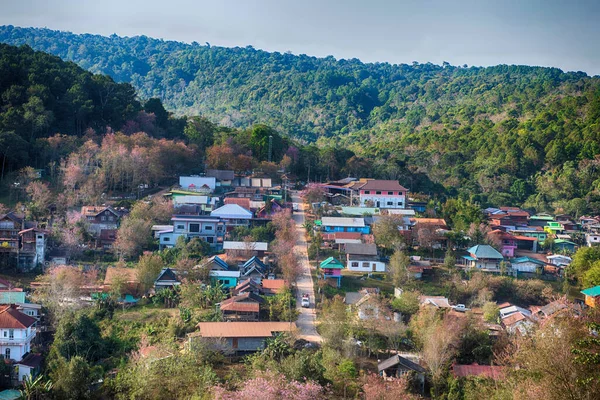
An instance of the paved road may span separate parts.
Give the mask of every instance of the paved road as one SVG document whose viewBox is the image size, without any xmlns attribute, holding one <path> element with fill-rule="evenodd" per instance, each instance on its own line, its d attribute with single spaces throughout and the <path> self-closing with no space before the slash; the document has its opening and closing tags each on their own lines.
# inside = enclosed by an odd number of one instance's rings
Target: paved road
<svg viewBox="0 0 600 400">
<path fill-rule="evenodd" d="M 294 251 L 298 255 L 302 270 L 296 284 L 297 290 L 297 308 L 300 313 L 296 323 L 300 333 L 300 337 L 311 342 L 322 342 L 322 337 L 317 333 L 316 326 L 316 312 L 314 308 L 314 302 L 315 298 L 313 282 L 310 266 L 307 253 L 307 244 L 305 239 L 304 216 L 301 198 L 295 193 L 292 196 L 292 201 L 301 205 L 301 210 L 293 212 L 293 218 L 296 223 L 296 229 L 298 237 Z M 309 293 L 310 297 L 310 308 L 301 308 L 301 297 L 303 293 Z"/>
</svg>

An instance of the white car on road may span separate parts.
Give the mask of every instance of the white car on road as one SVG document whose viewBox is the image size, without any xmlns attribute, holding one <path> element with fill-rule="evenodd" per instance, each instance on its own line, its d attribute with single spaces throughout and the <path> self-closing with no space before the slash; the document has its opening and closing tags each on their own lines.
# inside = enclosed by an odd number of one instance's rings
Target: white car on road
<svg viewBox="0 0 600 400">
<path fill-rule="evenodd" d="M 305 308 L 309 308 L 310 306 L 310 297 L 306 294 L 304 294 L 301 301 L 301 306 Z"/>
</svg>

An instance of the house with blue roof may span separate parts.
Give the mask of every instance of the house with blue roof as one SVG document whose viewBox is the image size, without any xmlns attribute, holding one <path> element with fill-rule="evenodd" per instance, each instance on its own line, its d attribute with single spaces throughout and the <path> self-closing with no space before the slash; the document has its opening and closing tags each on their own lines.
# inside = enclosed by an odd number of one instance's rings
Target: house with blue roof
<svg viewBox="0 0 600 400">
<path fill-rule="evenodd" d="M 466 267 L 491 272 L 500 272 L 500 262 L 504 260 L 504 256 L 490 245 L 476 245 L 467 250 L 468 255 L 463 256 Z"/>
<path fill-rule="evenodd" d="M 511 259 L 510 263 L 514 273 L 534 273 L 541 269 L 542 271 L 546 263 L 540 260 L 525 256 Z"/>
<path fill-rule="evenodd" d="M 259 283 L 265 278 L 268 272 L 268 268 L 257 256 L 253 256 L 242 265 L 240 269 L 241 273 L 241 277 L 245 278 L 249 278 L 253 281 Z"/>
</svg>

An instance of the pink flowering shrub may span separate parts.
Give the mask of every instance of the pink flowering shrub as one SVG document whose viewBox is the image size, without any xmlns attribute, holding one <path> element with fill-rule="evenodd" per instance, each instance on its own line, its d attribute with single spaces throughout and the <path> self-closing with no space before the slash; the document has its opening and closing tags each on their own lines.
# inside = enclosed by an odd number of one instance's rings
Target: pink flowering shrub
<svg viewBox="0 0 600 400">
<path fill-rule="evenodd" d="M 220 386 L 213 387 L 212 394 L 215 400 L 277 400 L 281 399 L 292 400 L 312 400 L 322 398 L 324 394 L 324 388 L 314 382 L 308 381 L 303 383 L 295 381 L 287 381 L 284 377 L 270 371 L 266 371 L 257 377 L 246 381 L 241 386 L 239 390 L 235 391 L 230 391 Z"/>
</svg>

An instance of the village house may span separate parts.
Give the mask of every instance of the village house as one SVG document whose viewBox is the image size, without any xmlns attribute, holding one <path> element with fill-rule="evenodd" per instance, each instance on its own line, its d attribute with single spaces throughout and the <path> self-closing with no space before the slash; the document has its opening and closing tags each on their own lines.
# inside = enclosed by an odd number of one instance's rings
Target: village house
<svg viewBox="0 0 600 400">
<path fill-rule="evenodd" d="M 411 218 L 410 222 L 412 238 L 413 243 L 419 246 L 428 247 L 439 249 L 447 247 L 447 239 L 446 234 L 449 232 L 448 227 L 444 219 L 438 218 Z"/>
<path fill-rule="evenodd" d="M 425 378 L 426 370 L 422 366 L 418 364 L 418 359 L 414 358 L 412 361 L 407 357 L 397 354 L 389 358 L 378 363 L 378 371 L 381 376 L 385 378 L 404 378 L 411 375 L 414 375 L 420 384 L 422 394 L 424 391 Z"/>
<path fill-rule="evenodd" d="M 181 188 L 188 191 L 204 193 L 211 193 L 215 190 L 216 186 L 216 178 L 212 177 L 190 176 L 179 176 L 179 184 Z"/>
<path fill-rule="evenodd" d="M 250 227 L 250 221 L 253 217 L 253 213 L 236 204 L 228 204 L 214 210 L 210 212 L 211 217 L 219 218 L 221 220 L 225 222 L 226 228 L 228 232 L 232 230 L 237 227 Z"/>
<path fill-rule="evenodd" d="M 513 235 L 509 233 L 498 230 L 494 230 L 489 234 L 496 240 L 501 244 L 501 253 L 504 257 L 511 258 L 515 256 L 515 251 L 517 248 L 517 242 Z"/>
<path fill-rule="evenodd" d="M 586 243 L 588 247 L 591 247 L 595 246 L 600 245 L 600 233 L 586 233 L 585 235 L 586 239 Z"/>
<path fill-rule="evenodd" d="M 272 179 L 265 177 L 258 177 L 246 176 L 244 177 L 235 177 L 232 181 L 232 186 L 236 187 L 249 188 L 272 188 Z"/>
<path fill-rule="evenodd" d="M 223 241 L 223 249 L 229 254 L 235 254 L 239 253 L 240 256 L 250 257 L 255 256 L 260 257 L 264 257 L 268 249 L 268 242 L 256 242 L 234 241 Z"/>
<path fill-rule="evenodd" d="M 225 205 L 232 204 L 236 204 L 245 209 L 249 211 L 252 211 L 251 202 L 249 198 L 245 198 L 228 197 L 224 198 L 223 202 Z"/>
<path fill-rule="evenodd" d="M 542 272 L 546 263 L 538 259 L 526 256 L 513 258 L 510 262 L 513 273 L 531 273 Z"/>
<path fill-rule="evenodd" d="M 174 209 L 176 214 L 199 215 L 203 215 L 211 212 L 216 206 L 219 200 L 219 197 L 204 195 L 200 195 L 194 192 L 172 190 L 170 194 L 173 200 Z"/>
<path fill-rule="evenodd" d="M 235 175 L 233 170 L 227 170 L 207 169 L 205 175 L 207 177 L 216 178 L 216 186 L 232 186 Z"/>
<path fill-rule="evenodd" d="M 398 181 L 392 180 L 361 179 L 350 183 L 345 187 L 351 188 L 351 197 L 357 192 L 359 199 L 359 205 L 362 207 L 374 207 L 384 209 L 407 208 L 407 194 L 408 190 L 398 183 Z"/>
<path fill-rule="evenodd" d="M 420 306 L 431 306 L 437 308 L 450 308 L 452 307 L 449 302 L 449 299 L 443 296 L 429 296 L 421 295 L 419 298 L 420 302 Z"/>
<path fill-rule="evenodd" d="M 199 238 L 210 244 L 211 248 L 218 249 L 222 248 L 222 245 L 225 234 L 225 223 L 220 218 L 211 216 L 175 215 L 171 218 L 173 225 L 170 229 L 159 232 L 159 244 L 161 249 L 174 247 L 179 237 L 182 236 L 186 239 Z"/>
<path fill-rule="evenodd" d="M 15 363 L 24 362 L 29 363 L 31 357 L 26 360 L 27 356 L 31 350 L 31 344 L 37 333 L 35 328 L 33 327 L 37 321 L 36 319 L 23 313 L 18 310 L 16 305 L 5 305 L 0 307 L 0 353 L 3 357 L 5 361 L 10 360 Z M 21 383 L 37 366 L 33 366 L 30 370 L 26 368 L 19 370 L 19 380 Z"/>
<path fill-rule="evenodd" d="M 563 239 L 556 239 L 553 245 L 553 249 L 556 251 L 560 251 L 565 252 L 574 253 L 577 245 L 573 242 L 569 240 Z"/>
<path fill-rule="evenodd" d="M 212 284 L 216 284 L 223 285 L 224 289 L 234 288 L 237 286 L 240 276 L 240 271 L 232 268 L 221 258 L 219 256 L 215 255 L 203 261 L 203 263 L 193 267 L 196 269 L 205 269 L 209 270 L 209 276 Z"/>
<path fill-rule="evenodd" d="M 102 230 L 114 230 L 118 229 L 119 222 L 122 215 L 111 206 L 83 206 L 81 209 L 81 214 L 87 221 L 89 227 L 88 229 L 89 233 L 95 236 L 99 236 Z"/>
<path fill-rule="evenodd" d="M 219 304 L 219 308 L 223 315 L 225 321 L 259 321 L 260 304 L 264 303 L 264 300 L 259 295 L 249 292 L 247 293 L 239 294 L 223 301 Z"/>
<path fill-rule="evenodd" d="M 500 262 L 504 260 L 503 255 L 489 245 L 476 245 L 467 250 L 468 255 L 462 257 L 466 262 L 466 267 L 470 269 L 475 268 L 483 271 L 494 272 L 500 272 Z"/>
<path fill-rule="evenodd" d="M 262 293 L 266 296 L 272 296 L 283 293 L 287 287 L 285 279 L 263 279 L 261 283 Z"/>
<path fill-rule="evenodd" d="M 16 263 L 18 268 L 25 271 L 33 269 L 39 265 L 43 266 L 45 261 L 48 232 L 42 229 L 37 228 L 37 223 L 33 221 L 26 221 L 23 215 L 17 214 L 13 212 L 0 215 L 0 262 L 8 266 L 12 262 Z"/>
<path fill-rule="evenodd" d="M 356 218 L 334 217 L 323 217 L 320 221 L 321 230 L 326 233 L 343 232 L 357 232 L 363 234 L 370 234 L 370 227 L 365 224 L 364 218 Z"/>
<path fill-rule="evenodd" d="M 556 266 L 560 268 L 566 268 L 572 262 L 572 258 L 568 256 L 564 255 L 557 254 L 553 254 L 546 257 L 546 258 L 550 264 Z"/>
<path fill-rule="evenodd" d="M 189 343 L 193 346 L 193 341 L 201 339 L 206 340 L 211 340 L 220 343 L 223 351 L 236 354 L 254 352 L 263 350 L 266 346 L 266 340 L 272 338 L 281 333 L 290 333 L 296 330 L 296 324 L 292 322 L 202 322 L 197 325 L 200 331 L 188 334 Z"/>
<path fill-rule="evenodd" d="M 585 297 L 585 305 L 589 306 L 590 307 L 595 308 L 600 306 L 600 285 L 598 286 L 592 287 L 581 291 L 581 292 Z"/>
<path fill-rule="evenodd" d="M 538 243 L 543 245 L 549 234 L 541 227 L 530 226 L 522 228 L 511 229 L 507 231 L 517 237 L 527 237 L 535 239 Z"/>
<path fill-rule="evenodd" d="M 155 291 L 166 289 L 171 289 L 181 284 L 181 282 L 175 273 L 172 269 L 167 267 L 162 269 L 154 283 L 154 287 Z"/>
<path fill-rule="evenodd" d="M 493 208 L 489 208 L 484 211 L 488 218 L 490 225 L 496 227 L 503 227 L 506 229 L 514 229 L 519 226 L 523 227 L 528 225 L 529 213 L 518 208 L 512 207 L 502 207 L 499 209 Z"/>
<path fill-rule="evenodd" d="M 249 259 L 240 267 L 241 277 L 245 279 L 249 278 L 259 283 L 265 278 L 268 272 L 268 268 L 258 257 L 254 256 Z"/>
<path fill-rule="evenodd" d="M 342 263 L 333 257 L 330 257 L 320 263 L 320 268 L 322 272 L 324 280 L 330 279 L 335 280 L 337 288 L 341 287 L 341 282 L 342 276 L 341 272 L 344 267 Z"/>
<path fill-rule="evenodd" d="M 20 243 L 18 255 L 18 265 L 21 270 L 30 270 L 38 266 L 44 264 L 47 244 L 47 239 L 49 232 L 45 230 L 37 228 L 29 228 L 19 232 Z"/>
<path fill-rule="evenodd" d="M 376 244 L 350 243 L 345 244 L 346 260 L 346 266 L 349 271 L 360 272 L 386 272 L 386 264 L 378 256 Z"/>
</svg>

